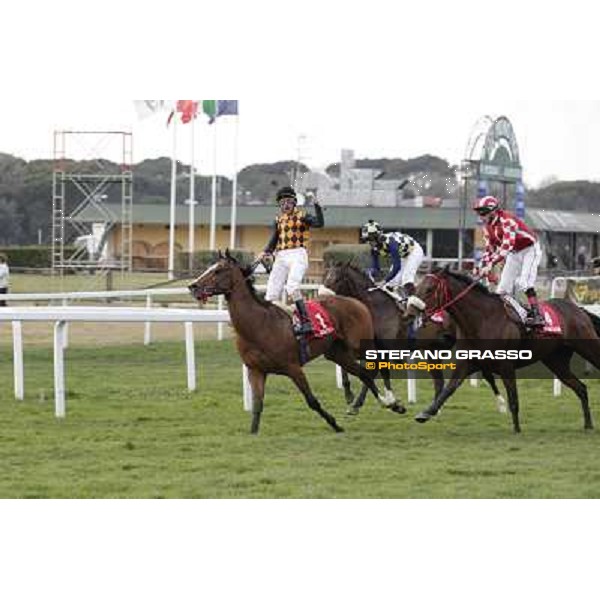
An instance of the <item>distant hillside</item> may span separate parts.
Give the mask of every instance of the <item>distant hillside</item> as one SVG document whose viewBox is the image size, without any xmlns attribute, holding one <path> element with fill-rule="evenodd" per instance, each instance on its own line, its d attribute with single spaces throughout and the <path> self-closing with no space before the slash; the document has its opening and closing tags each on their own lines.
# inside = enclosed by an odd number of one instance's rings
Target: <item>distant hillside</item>
<svg viewBox="0 0 600 600">
<path fill-rule="evenodd" d="M 36 243 L 41 229 L 43 243 L 50 243 L 50 221 L 53 160 L 26 161 L 5 153 L 0 153 L 0 245 Z M 390 179 L 411 178 L 411 183 L 405 191 L 405 195 L 414 194 L 446 196 L 447 182 L 454 179 L 454 168 L 442 159 L 428 154 L 414 159 L 361 159 L 356 161 L 358 167 L 382 170 L 381 178 Z M 586 181 L 553 183 L 541 189 L 527 191 L 527 206 L 555 209 L 600 212 L 600 184 Z M 275 163 L 250 165 L 241 170 L 238 177 L 240 202 L 245 203 L 272 203 L 276 189 L 290 183 L 290 176 L 296 164 L 290 160 Z M 134 166 L 134 203 L 168 203 L 170 194 L 171 159 L 163 157 L 143 161 Z M 104 160 L 82 162 L 66 161 L 74 171 L 85 172 L 102 168 L 118 172 L 119 166 Z M 177 194 L 179 203 L 189 197 L 189 166 L 178 162 Z M 209 204 L 211 197 L 211 177 L 203 175 L 196 180 L 196 194 L 203 206 Z M 220 204 L 230 204 L 233 184 L 230 179 L 219 177 L 218 200 Z M 121 188 L 116 185 L 107 190 L 108 201 L 120 202 Z M 70 200 L 69 211 L 84 197 L 74 190 L 69 190 L 67 196 Z M 339 164 L 331 164 L 327 170 L 333 178 L 339 172 Z M 303 174 L 309 169 L 302 164 L 298 167 Z"/>
<path fill-rule="evenodd" d="M 571 211 L 579 211 L 595 213 L 600 213 L 600 183 L 595 183 L 587 181 L 566 181 L 553 183 L 543 188 L 536 190 L 529 190 L 527 197 L 527 204 L 532 207 L 538 207 L 544 209 L 553 209 Z"/>
<path fill-rule="evenodd" d="M 371 159 L 356 159 L 356 168 L 366 168 L 375 169 L 383 171 L 381 179 L 401 179 L 417 173 L 433 173 L 447 177 L 454 177 L 455 172 L 455 168 L 441 158 L 430 155 L 424 155 L 419 157 L 406 160 L 398 158 L 388 159 L 389 158 Z M 340 163 L 333 163 L 326 168 L 326 172 L 331 176 L 335 177 L 339 177 L 340 169 Z"/>
<path fill-rule="evenodd" d="M 299 175 L 309 170 L 307 166 L 303 164 L 290 161 L 282 161 L 274 163 L 250 165 L 241 170 L 238 175 L 238 183 L 243 194 L 241 197 L 243 202 L 257 202 L 264 203 L 272 200 L 278 188 L 289 185 L 292 174 L 297 170 Z"/>
</svg>

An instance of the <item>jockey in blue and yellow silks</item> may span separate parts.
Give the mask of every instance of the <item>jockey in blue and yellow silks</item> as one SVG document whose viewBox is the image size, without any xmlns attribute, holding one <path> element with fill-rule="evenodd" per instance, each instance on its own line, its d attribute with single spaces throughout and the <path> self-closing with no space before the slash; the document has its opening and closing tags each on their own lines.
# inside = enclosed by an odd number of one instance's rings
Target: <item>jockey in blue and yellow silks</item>
<svg viewBox="0 0 600 600">
<path fill-rule="evenodd" d="M 402 287 L 408 299 L 408 304 L 418 306 L 423 302 L 415 296 L 415 280 L 418 269 L 424 258 L 424 253 L 422 247 L 414 238 L 400 232 L 384 233 L 383 229 L 379 223 L 371 220 L 362 227 L 361 234 L 361 242 L 371 244 L 371 272 L 372 276 L 378 275 L 380 271 L 379 256 L 388 255 L 393 263 L 384 281 L 384 285 L 393 288 Z"/>
</svg>

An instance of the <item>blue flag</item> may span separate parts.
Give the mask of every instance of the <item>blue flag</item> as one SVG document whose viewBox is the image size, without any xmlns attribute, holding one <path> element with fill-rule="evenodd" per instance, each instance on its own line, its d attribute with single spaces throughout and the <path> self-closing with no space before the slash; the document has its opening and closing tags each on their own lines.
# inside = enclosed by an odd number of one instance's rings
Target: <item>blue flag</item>
<svg viewBox="0 0 600 600">
<path fill-rule="evenodd" d="M 229 115 L 238 115 L 238 100 L 203 100 L 203 111 L 209 118 L 209 124 L 213 124 L 218 117 Z"/>
<path fill-rule="evenodd" d="M 239 115 L 238 108 L 238 100 L 218 100 L 217 115 L 215 116 L 230 115 Z"/>
</svg>

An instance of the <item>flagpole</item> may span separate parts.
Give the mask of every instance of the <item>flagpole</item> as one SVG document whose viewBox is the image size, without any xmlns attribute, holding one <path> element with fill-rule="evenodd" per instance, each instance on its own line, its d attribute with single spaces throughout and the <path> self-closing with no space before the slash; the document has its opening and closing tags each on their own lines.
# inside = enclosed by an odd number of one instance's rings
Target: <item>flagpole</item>
<svg viewBox="0 0 600 600">
<path fill-rule="evenodd" d="M 216 205 L 217 183 L 217 126 L 218 120 L 215 114 L 215 120 L 213 124 L 213 168 L 212 187 L 211 210 L 210 233 L 210 241 L 209 250 L 215 250 L 216 246 Z"/>
<path fill-rule="evenodd" d="M 238 155 L 239 133 L 239 115 L 236 115 L 235 120 L 234 147 L 234 166 L 232 195 L 231 218 L 230 231 L 231 229 L 230 242 L 230 246 L 232 249 L 236 247 L 236 236 L 237 214 L 237 194 L 238 172 Z"/>
<path fill-rule="evenodd" d="M 176 188 L 177 166 L 176 162 L 177 142 L 177 123 L 178 117 L 176 113 L 172 120 L 173 128 L 173 142 L 172 159 L 171 182 L 170 205 L 169 245 L 168 268 L 168 279 L 171 280 L 175 278 L 174 271 L 175 237 L 175 219 L 176 197 Z"/>
<path fill-rule="evenodd" d="M 189 216 L 188 253 L 189 251 L 188 268 L 191 275 L 193 268 L 193 256 L 195 248 L 195 177 L 196 173 L 195 162 L 195 139 L 196 119 L 194 118 L 191 124 L 191 155 L 190 178 Z"/>
</svg>

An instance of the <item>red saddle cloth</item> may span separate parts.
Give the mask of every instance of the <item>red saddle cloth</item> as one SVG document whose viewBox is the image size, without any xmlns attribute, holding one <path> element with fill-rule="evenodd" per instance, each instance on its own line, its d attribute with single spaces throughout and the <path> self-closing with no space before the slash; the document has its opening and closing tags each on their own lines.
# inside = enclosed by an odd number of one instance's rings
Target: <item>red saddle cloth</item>
<svg viewBox="0 0 600 600">
<path fill-rule="evenodd" d="M 312 324 L 313 333 L 308 336 L 310 339 L 315 338 L 320 339 L 335 334 L 335 328 L 330 315 L 324 307 L 319 302 L 313 301 L 306 301 L 305 305 Z M 300 317 L 296 309 L 293 318 L 295 324 L 300 324 Z"/>
<path fill-rule="evenodd" d="M 432 322 L 440 325 L 443 324 L 445 316 L 445 311 L 439 311 L 433 314 L 432 314 L 430 319 Z"/>
<path fill-rule="evenodd" d="M 540 311 L 545 321 L 544 327 L 538 332 L 544 335 L 562 335 L 563 330 L 559 314 L 551 304 L 545 303 L 539 303 Z"/>
</svg>

